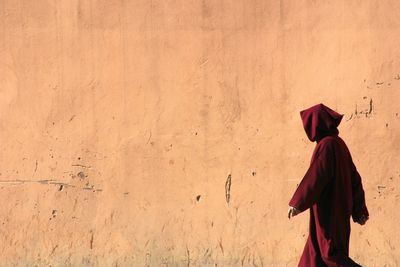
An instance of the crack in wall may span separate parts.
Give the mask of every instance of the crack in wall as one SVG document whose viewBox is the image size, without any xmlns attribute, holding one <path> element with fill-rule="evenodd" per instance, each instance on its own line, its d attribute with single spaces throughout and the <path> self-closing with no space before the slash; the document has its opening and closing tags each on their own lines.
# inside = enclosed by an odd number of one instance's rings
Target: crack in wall
<svg viewBox="0 0 400 267">
<path fill-rule="evenodd" d="M 226 181 L 225 186 L 225 192 L 226 202 L 229 204 L 231 196 L 231 191 L 230 193 L 231 187 L 231 174 L 229 174 Z"/>
</svg>

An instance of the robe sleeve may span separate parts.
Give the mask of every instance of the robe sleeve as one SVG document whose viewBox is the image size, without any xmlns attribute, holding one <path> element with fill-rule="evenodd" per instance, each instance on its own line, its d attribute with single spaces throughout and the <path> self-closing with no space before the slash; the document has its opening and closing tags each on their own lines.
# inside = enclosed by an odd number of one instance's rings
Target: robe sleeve
<svg viewBox="0 0 400 267">
<path fill-rule="evenodd" d="M 360 217 L 364 215 L 368 217 L 369 215 L 368 209 L 367 209 L 365 201 L 365 195 L 362 184 L 361 177 L 356 168 L 353 162 L 352 165 L 352 196 L 353 200 L 352 217 L 354 222 L 357 222 Z"/>
<path fill-rule="evenodd" d="M 297 209 L 301 212 L 309 208 L 318 201 L 321 194 L 324 189 L 334 175 L 334 167 L 335 162 L 334 155 L 334 151 L 331 143 L 327 142 L 320 145 L 316 154 L 311 163 L 309 168 L 306 173 L 296 190 L 292 198 L 289 203 L 289 205 Z"/>
</svg>

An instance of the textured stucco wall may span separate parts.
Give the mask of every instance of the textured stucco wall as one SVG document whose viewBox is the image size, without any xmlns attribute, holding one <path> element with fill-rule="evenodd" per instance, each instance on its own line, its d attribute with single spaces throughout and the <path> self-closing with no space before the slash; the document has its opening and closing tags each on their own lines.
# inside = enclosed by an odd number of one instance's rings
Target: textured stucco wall
<svg viewBox="0 0 400 267">
<path fill-rule="evenodd" d="M 307 233 L 308 213 L 287 221 L 287 203 L 308 166 L 313 148 L 303 131 L 298 112 L 302 109 L 321 102 L 345 114 L 340 130 L 351 151 L 363 180 L 371 216 L 366 226 L 352 225 L 351 256 L 365 266 L 400 266 L 400 239 L 398 234 L 400 190 L 400 48 L 400 3 L 396 1 L 241 1 L 111 0 L 0 0 L 0 7 L 0 201 L 0 266 L 295 266 L 302 251 Z M 229 205 L 225 189 L 230 174 L 230 193 Z"/>
</svg>

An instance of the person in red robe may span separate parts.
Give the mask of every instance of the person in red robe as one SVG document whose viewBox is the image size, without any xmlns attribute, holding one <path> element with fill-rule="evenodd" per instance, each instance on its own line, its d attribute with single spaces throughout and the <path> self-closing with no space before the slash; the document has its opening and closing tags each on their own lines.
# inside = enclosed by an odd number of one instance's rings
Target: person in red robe
<svg viewBox="0 0 400 267">
<path fill-rule="evenodd" d="M 317 143 L 312 156 L 311 163 L 304 177 L 297 188 L 289 203 L 288 217 L 290 218 L 310 208 L 309 234 L 298 267 L 322 267 L 361 266 L 349 258 L 350 216 L 353 221 L 362 225 L 369 219 L 369 213 L 365 201 L 365 196 L 360 175 L 355 167 L 350 153 L 344 141 L 338 136 L 339 132 L 337 128 L 341 121 L 343 116 L 322 104 L 318 104 L 300 112 L 301 117 L 305 131 L 310 141 Z"/>
</svg>

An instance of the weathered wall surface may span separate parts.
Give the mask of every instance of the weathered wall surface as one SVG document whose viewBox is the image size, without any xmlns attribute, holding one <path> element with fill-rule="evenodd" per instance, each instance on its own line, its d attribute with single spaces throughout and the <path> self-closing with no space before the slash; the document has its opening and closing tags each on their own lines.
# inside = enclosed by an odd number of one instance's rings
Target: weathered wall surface
<svg viewBox="0 0 400 267">
<path fill-rule="evenodd" d="M 0 266 L 295 266 L 301 254 L 307 234 L 308 212 L 289 221 L 286 217 L 287 203 L 308 166 L 314 145 L 307 140 L 299 116 L 299 110 L 321 102 L 345 114 L 340 130 L 352 153 L 363 180 L 371 216 L 367 226 L 352 225 L 351 256 L 365 266 L 400 266 L 400 241 L 398 234 L 400 183 L 399 151 L 400 147 L 400 2 L 393 1 L 208 1 L 38 0 L 1 0 L 0 5 L 0 174 Z M 230 197 L 228 205 L 225 189 L 230 174 Z"/>
</svg>

